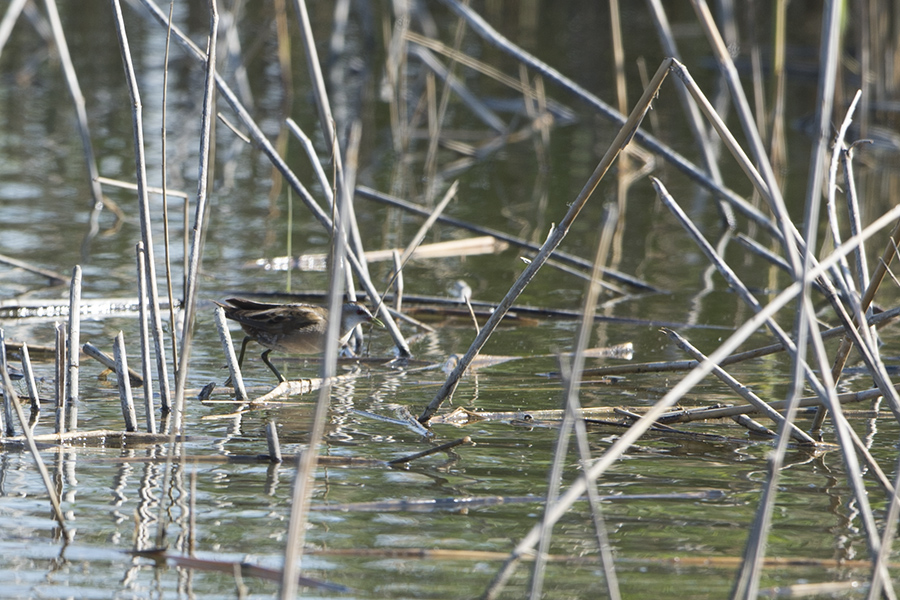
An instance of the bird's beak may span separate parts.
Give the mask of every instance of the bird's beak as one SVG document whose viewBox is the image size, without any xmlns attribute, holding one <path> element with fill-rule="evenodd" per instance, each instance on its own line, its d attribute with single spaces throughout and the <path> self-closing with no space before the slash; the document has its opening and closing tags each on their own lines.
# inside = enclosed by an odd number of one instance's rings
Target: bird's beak
<svg viewBox="0 0 900 600">
<path fill-rule="evenodd" d="M 384 328 L 385 326 L 383 322 L 379 319 L 377 317 L 373 317 L 371 321 L 372 324 L 380 328 Z"/>
</svg>

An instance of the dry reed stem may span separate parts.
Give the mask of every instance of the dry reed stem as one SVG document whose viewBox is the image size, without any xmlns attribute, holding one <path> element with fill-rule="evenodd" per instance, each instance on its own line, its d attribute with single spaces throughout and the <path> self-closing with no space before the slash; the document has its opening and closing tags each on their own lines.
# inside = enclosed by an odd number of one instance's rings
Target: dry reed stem
<svg viewBox="0 0 900 600">
<path fill-rule="evenodd" d="M 540 245 L 510 235 L 503 232 L 475 224 L 453 217 L 442 215 L 437 218 L 439 222 L 487 236 L 536 253 L 542 249 Z M 365 186 L 357 186 L 356 194 L 374 201 L 399 208 L 411 213 L 424 217 L 430 216 L 432 211 L 427 208 Z M 633 276 L 608 268 L 603 268 L 604 276 L 645 291 L 662 292 L 662 290 Z M 582 268 L 590 269 L 592 265 L 590 261 L 561 251 L 557 251 L 553 253 L 554 259 Z"/>
<path fill-rule="evenodd" d="M 82 274 L 80 265 L 75 265 L 70 286 L 70 299 L 68 320 L 67 341 L 66 383 L 65 388 L 66 403 L 68 407 L 67 424 L 67 431 L 76 431 L 78 422 L 79 386 L 80 346 L 80 327 L 81 311 L 80 307 Z"/>
<path fill-rule="evenodd" d="M 116 367 L 115 360 L 111 355 L 101 350 L 90 342 L 87 342 L 82 345 L 81 350 L 87 356 L 94 359 L 111 371 L 115 371 Z M 128 372 L 132 385 L 143 385 L 143 377 L 138 373 L 129 367 Z"/>
<path fill-rule="evenodd" d="M 141 383 L 143 391 L 146 428 L 149 433 L 156 433 L 155 408 L 153 398 L 152 375 L 152 359 L 150 349 L 150 337 L 147 310 L 149 303 L 149 294 L 147 293 L 146 264 L 145 254 L 142 242 L 137 242 L 136 247 L 136 266 L 138 285 L 139 321 L 142 372 L 143 376 Z M 167 264 L 167 278 L 170 282 L 170 270 Z M 172 298 L 170 294 L 170 310 L 172 310 L 171 302 Z M 165 246 L 168 250 L 168 241 Z"/>
<path fill-rule="evenodd" d="M 341 322 L 340 318 L 328 318 L 323 360 L 321 369 L 322 385 L 319 392 L 306 451 L 298 458 L 292 496 L 291 511 L 288 525 L 280 593 L 281 600 L 291 600 L 296 596 L 297 578 L 303 551 L 308 510 L 312 493 L 319 446 L 323 437 L 329 407 L 333 380 L 336 375 L 336 366 Z M 355 187 L 359 144 L 361 136 L 361 124 L 353 123 L 347 149 L 346 166 L 343 174 L 345 178 L 340 185 L 341 194 L 336 203 L 335 226 L 332 250 L 333 254 L 328 306 L 330 315 L 340 315 L 345 281 L 344 257 L 350 250 L 344 239 L 346 234 L 344 227 L 351 200 L 351 192 Z M 301 3 L 306 0 L 296 0 Z"/>
<path fill-rule="evenodd" d="M 172 358 L 174 374 L 177 379 L 179 361 L 178 354 L 178 326 L 176 321 L 171 260 L 168 203 L 167 176 L 167 110 L 169 63 L 169 56 L 171 37 L 171 29 L 167 26 L 165 48 L 163 60 L 163 75 L 161 105 L 160 148 L 161 189 L 162 201 L 162 214 L 166 287 L 169 306 L 169 322 L 171 337 Z M 168 21 L 171 23 L 174 6 L 174 0 L 170 0 Z M 184 210 L 187 211 L 188 195 L 184 194 Z M 145 385 L 145 404 L 148 393 L 152 391 Z M 141 315 L 142 323 L 146 323 L 145 316 Z M 153 423 L 151 432 L 155 432 L 155 423 Z M 145 374 L 149 376 L 149 369 L 145 369 Z M 142 325 L 142 335 L 144 335 L 144 325 Z M 184 256 L 188 256 L 187 247 Z M 141 342 L 146 345 L 150 342 Z"/>
<path fill-rule="evenodd" d="M 712 373 L 753 406 L 760 412 L 782 427 L 786 427 L 794 439 L 801 443 L 815 445 L 816 441 L 793 424 L 786 424 L 783 416 L 736 379 L 717 364 Z M 663 332 L 683 350 L 694 357 L 699 364 L 706 356 L 675 331 L 663 327 Z"/>
<path fill-rule="evenodd" d="M 139 212 L 141 232 L 141 238 L 144 243 L 152 323 L 161 407 L 164 414 L 169 412 L 171 408 L 170 392 L 160 311 L 154 250 L 147 184 L 146 165 L 144 150 L 142 106 L 123 17 L 119 0 L 111 0 L 127 84 L 132 105 L 132 119 L 134 142 L 136 173 L 136 181 L 138 186 Z"/>
<path fill-rule="evenodd" d="M 66 395 L 65 391 L 66 369 L 66 344 L 65 323 L 57 323 L 55 330 L 55 375 L 54 379 L 55 405 L 55 416 L 54 431 L 58 434 L 62 434 L 66 432 Z"/>
<path fill-rule="evenodd" d="M 251 137 L 282 175 L 299 195 L 304 203 L 328 232 L 332 232 L 334 228 L 330 218 L 315 201 L 310 193 L 288 166 L 269 141 L 251 116 L 222 77 L 216 74 L 216 82 L 220 92 L 246 127 Z M 409 348 L 388 310 L 384 306 L 379 313 L 401 356 L 406 357 L 410 356 Z M 370 298 L 375 298 L 379 296 L 364 267 L 352 250 L 346 257 Z M 202 59 L 205 55 L 199 49 L 178 27 L 172 25 L 171 30 L 177 39 L 194 58 Z M 142 0 L 143 4 L 161 24 L 168 25 L 168 20 L 153 0 Z"/>
<path fill-rule="evenodd" d="M 199 283 L 201 256 L 207 212 L 208 194 L 210 187 L 210 171 L 212 167 L 211 155 L 213 151 L 211 140 L 213 117 L 215 113 L 216 44 L 218 35 L 218 13 L 215 0 L 208 0 L 209 26 L 203 106 L 201 116 L 197 198 L 184 294 L 184 321 L 180 353 L 176 381 L 175 406 L 173 422 L 174 431 L 178 433 L 182 431 L 185 405 L 184 396 L 194 324 Z"/>
<path fill-rule="evenodd" d="M 591 458 L 584 418 L 582 414 L 579 396 L 586 351 L 590 340 L 600 289 L 601 271 L 612 245 L 618 219 L 618 213 L 615 205 L 609 205 L 597 245 L 592 275 L 586 289 L 583 307 L 583 316 L 576 341 L 569 377 L 565 381 L 566 405 L 558 436 L 550 471 L 548 475 L 548 489 L 545 506 L 557 499 L 571 430 L 575 432 L 581 468 L 586 469 L 590 463 Z M 595 485 L 589 485 L 587 489 L 594 528 L 605 576 L 604 581 L 610 600 L 617 600 L 621 597 L 610 544 L 600 504 L 599 495 Z M 545 513 L 542 523 L 541 539 L 535 559 L 530 589 L 530 598 L 537 600 L 541 596 L 546 558 L 549 553 L 550 535 L 553 523 L 549 522 Z M 488 591 L 485 596 L 496 595 L 495 591 Z"/>
<path fill-rule="evenodd" d="M 76 122 L 83 149 L 85 161 L 89 176 L 89 183 L 93 200 L 93 205 L 89 220 L 90 225 L 89 230 L 85 237 L 82 252 L 86 256 L 88 246 L 99 230 L 99 215 L 104 206 L 101 187 L 98 181 L 99 173 L 93 149 L 88 123 L 84 97 L 81 91 L 76 72 L 72 62 L 58 10 L 55 0 L 45 0 L 48 19 L 56 46 L 59 54 L 59 58 L 65 80 L 75 108 Z"/>
<path fill-rule="evenodd" d="M 670 390 L 662 398 L 625 432 L 575 481 L 570 486 L 555 504 L 547 508 L 550 520 L 555 522 L 567 512 L 571 506 L 585 491 L 588 481 L 593 482 L 602 475 L 665 413 L 691 389 L 711 372 L 716 364 L 732 352 L 778 311 L 796 298 L 801 289 L 800 282 L 794 281 L 758 313 L 752 316 L 699 365 Z M 842 256 L 852 252 L 856 245 L 862 243 L 900 215 L 900 206 L 896 206 L 865 228 L 859 235 L 853 236 L 806 274 L 807 281 L 812 281 L 834 265 Z M 540 536 L 539 524 L 522 538 L 507 559 L 512 562 L 531 554 Z"/>
<path fill-rule="evenodd" d="M 703 163 L 711 179 L 719 185 L 724 185 L 716 154 L 696 103 L 682 86 L 675 86 L 678 97 L 686 117 L 694 142 L 694 147 L 700 152 Z M 681 61 L 681 57 L 663 5 L 661 0 L 649 0 L 648 5 L 649 11 L 654 21 L 659 39 L 665 54 Z M 731 230 L 735 227 L 735 219 L 733 211 L 730 205 L 723 201 L 718 201 L 719 210 L 722 217 Z"/>
<path fill-rule="evenodd" d="M 23 342 L 21 348 L 22 366 L 25 378 L 26 384 L 30 399 L 32 412 L 35 420 L 40 411 L 40 400 L 39 391 L 37 387 L 30 358 L 29 350 L 27 344 Z"/>
<path fill-rule="evenodd" d="M 8 5 L 7 10 L 0 24 L 0 54 L 12 31 L 15 24 L 28 1 L 29 0 L 12 0 Z"/>
<path fill-rule="evenodd" d="M 498 32 L 473 10 L 456 0 L 440 0 L 449 8 L 466 19 L 473 31 L 490 43 L 541 74 L 561 87 L 586 102 L 605 117 L 617 124 L 621 125 L 625 123 L 626 117 L 570 79 L 561 74 L 555 69 L 519 48 Z M 694 181 L 718 194 L 737 210 L 749 218 L 767 224 L 769 220 L 758 210 L 737 193 L 718 184 L 699 168 L 684 157 L 653 136 L 639 129 L 635 134 L 635 138 L 642 144 L 661 156 Z"/>
<path fill-rule="evenodd" d="M 50 285 L 59 285 L 68 283 L 68 279 L 62 275 L 52 271 L 31 265 L 23 261 L 4 255 L 0 255 L 0 264 L 4 264 L 36 274 L 47 278 Z"/>
<path fill-rule="evenodd" d="M 2 377 L 4 393 L 4 401 L 10 403 L 15 411 L 23 431 L 23 435 L 37 467 L 47 492 L 53 513 L 60 527 L 64 539 L 67 544 L 69 539 L 64 517 L 56 490 L 36 445 L 34 436 L 25 417 L 24 412 L 13 384 L 5 367 L 5 359 L 4 357 L 0 377 Z M 0 329 L 0 349 L 5 357 L 2 329 Z"/>
<path fill-rule="evenodd" d="M 672 63 L 670 59 L 666 59 L 661 64 L 651 83 L 638 102 L 628 120 L 611 143 L 607 151 L 564 217 L 551 233 L 532 262 L 525 269 L 497 307 L 470 347 L 434 398 L 419 417 L 419 422 L 426 423 L 433 416 L 440 406 L 455 390 L 461 376 L 484 345 L 512 304 L 564 238 L 572 224 L 615 159 L 632 138 L 664 79 Z"/>
<path fill-rule="evenodd" d="M 128 371 L 127 356 L 125 345 L 123 332 L 119 331 L 114 342 L 114 356 L 116 363 L 116 370 L 117 384 L 126 432 L 133 432 L 137 431 L 137 421 Z"/>
<path fill-rule="evenodd" d="M 223 307 L 218 307 L 214 310 L 216 326 L 225 354 L 226 361 L 230 375 L 230 379 L 234 387 L 235 400 L 239 402 L 247 402 L 249 399 L 244 384 L 240 367 L 235 352 L 231 336 L 226 321 L 225 313 Z"/>
</svg>

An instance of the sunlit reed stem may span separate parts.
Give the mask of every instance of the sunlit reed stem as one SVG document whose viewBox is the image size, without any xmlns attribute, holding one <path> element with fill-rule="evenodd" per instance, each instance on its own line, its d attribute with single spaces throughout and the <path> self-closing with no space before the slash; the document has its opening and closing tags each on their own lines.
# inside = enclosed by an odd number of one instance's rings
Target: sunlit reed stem
<svg viewBox="0 0 900 600">
<path fill-rule="evenodd" d="M 182 433 L 185 388 L 195 316 L 202 250 L 203 234 L 206 224 L 210 168 L 212 124 L 214 114 L 215 94 L 216 43 L 218 32 L 218 14 L 215 0 L 208 2 L 209 18 L 208 46 L 206 56 L 206 73 L 204 99 L 201 120 L 201 135 L 200 139 L 197 202 L 195 209 L 189 264 L 184 299 L 184 322 L 176 385 L 176 402 L 173 426 L 175 433 Z"/>
<path fill-rule="evenodd" d="M 77 431 L 79 394 L 80 339 L 81 292 L 82 274 L 80 266 L 76 265 L 73 272 L 70 290 L 69 316 L 67 338 L 66 387 L 66 402 L 68 410 L 67 430 L 71 432 Z"/>
<path fill-rule="evenodd" d="M 142 384 L 144 400 L 145 420 L 148 433 L 156 433 L 155 410 L 153 399 L 152 376 L 149 327 L 147 309 L 149 302 L 147 291 L 146 268 L 146 260 L 142 241 L 136 245 L 139 316 L 141 352 Z"/>
<path fill-rule="evenodd" d="M 171 410 L 170 391 L 160 311 L 150 212 L 147 187 L 146 164 L 144 151 L 142 106 L 123 17 L 119 0 L 111 0 L 116 24 L 116 29 L 132 106 L 132 117 L 136 172 L 136 180 L 138 187 L 139 213 L 142 240 L 144 244 L 154 341 L 161 407 L 164 414 Z"/>
</svg>

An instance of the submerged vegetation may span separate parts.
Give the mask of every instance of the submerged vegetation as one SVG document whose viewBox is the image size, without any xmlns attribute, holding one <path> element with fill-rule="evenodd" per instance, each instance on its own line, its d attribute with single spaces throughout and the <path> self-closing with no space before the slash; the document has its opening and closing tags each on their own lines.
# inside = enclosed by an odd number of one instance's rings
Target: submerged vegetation
<svg viewBox="0 0 900 600">
<path fill-rule="evenodd" d="M 56 525 L 21 534 L 3 552 L 46 535 L 64 565 L 73 551 L 87 565 L 127 565 L 120 594 L 219 597 L 233 586 L 239 597 L 268 593 L 293 599 L 303 587 L 337 597 L 566 597 L 601 588 L 610 599 L 659 593 L 677 576 L 700 597 L 752 598 L 767 593 L 892 597 L 900 487 L 896 438 L 900 400 L 885 349 L 900 308 L 891 266 L 900 238 L 900 207 L 892 202 L 893 182 L 859 175 L 859 155 L 883 169 L 893 150 L 889 126 L 897 77 L 887 60 L 899 50 L 879 4 L 826 2 L 820 11 L 776 1 L 765 19 L 754 5 L 713 16 L 704 0 L 677 9 L 679 32 L 659 1 L 606 14 L 613 68 L 600 87 L 617 101 L 610 105 L 586 85 L 597 73 L 568 73 L 529 49 L 555 46 L 509 38 L 506 10 L 451 0 L 373 5 L 342 0 L 327 8 L 277 1 L 255 15 L 251 6 L 209 3 L 206 27 L 184 6 L 112 0 L 108 19 L 125 70 L 114 73 L 131 113 L 133 181 L 107 177 L 111 152 L 89 115 L 65 24 L 52 0 L 41 9 L 26 1 L 9 3 L 0 26 L 0 50 L 26 19 L 45 35 L 71 97 L 80 141 L 80 183 L 92 199 L 83 244 L 53 267 L 37 266 L 14 242 L 0 241 L 17 290 L 0 302 L 3 448 L 7 460 L 28 450 L 36 475 L 21 490 L 4 481 L 0 511 L 47 515 L 15 504 L 17 498 L 46 500 Z M 777 521 L 803 518 L 790 486 L 817 471 L 827 471 L 845 521 L 822 528 L 841 553 L 780 541 Z M 113 505 L 138 495 L 131 541 L 78 506 L 75 462 L 82 474 L 120 463 Z M 816 24 L 814 116 L 790 124 L 790 18 Z M 507 223 L 526 222 L 528 236 L 504 232 L 477 191 L 491 169 L 512 169 L 511 186 L 525 178 L 520 149 L 530 143 L 534 197 L 525 211 L 505 204 Z M 125 282 L 139 297 L 82 298 L 86 266 L 97 262 L 105 240 L 133 235 Z M 176 109 L 194 149 L 170 146 L 168 85 L 180 70 L 193 73 L 195 107 Z M 659 48 L 640 56 L 640 90 L 626 74 L 628 18 L 652 24 Z M 606 326 L 649 330 L 674 359 L 631 362 L 641 344 L 608 339 Z M 244 324 L 248 340 L 262 343 L 266 370 L 236 357 L 225 313 Z M 735 307 L 725 327 L 693 317 L 718 283 Z M 708 287 L 677 308 L 669 274 L 689 265 Z M 245 497 L 216 483 L 224 470 L 250 465 L 264 482 Z M 82 319 L 115 320 L 119 328 L 110 352 L 82 336 Z M 275 354 L 317 352 L 314 379 L 269 362 Z M 568 277 L 574 306 L 555 304 L 552 285 L 527 293 L 548 269 Z M 552 187 L 554 166 L 578 153 L 579 192 Z M 710 506 L 748 507 L 744 523 L 724 512 L 721 538 L 701 530 Z M 542 349 L 528 327 L 571 322 L 565 343 Z M 526 350 L 486 353 L 507 326 L 525 332 Z M 548 3 L 514 7 L 515 15 L 545 37 L 537 18 L 560 9 Z M 82 380 L 88 358 L 114 370 L 115 388 Z M 266 217 L 236 187 L 243 176 L 270 195 Z M 787 139 L 794 125 L 812 134 L 807 157 L 789 156 Z M 639 276 L 627 254 L 642 246 L 657 248 L 653 268 Z M 465 332 L 451 352 L 428 337 L 448 322 Z M 28 338 L 32 324 L 56 319 L 54 347 Z M 282 95 L 253 103 L 257 76 L 277 81 Z M 265 256 L 274 245 L 260 220 L 286 230 L 283 256 Z M 498 261 L 514 255 L 502 277 L 477 272 L 477 257 Z M 518 461 L 519 443 L 534 454 L 498 488 L 495 473 Z M 575 122 L 574 151 L 557 149 L 550 140 Z M 676 477 L 647 459 L 685 457 Z M 255 299 L 218 302 L 246 280 Z M 25 79 L 24 57 L 18 52 L 0 64 Z M 261 289 L 271 273 L 287 276 L 284 293 Z M 515 406 L 517 395 L 541 393 L 550 404 Z M 125 473 L 138 464 L 148 469 L 135 491 Z M 236 424 L 220 437 L 206 428 L 213 419 Z M 652 472 L 660 479 L 635 490 L 623 486 Z M 278 491 L 278 468 L 292 474 L 290 492 Z M 803 161 L 809 164 L 804 186 L 788 175 Z M 8 564 L 2 578 L 43 569 Z M 513 480 L 520 471 L 544 483 L 537 489 Z M 666 525 L 628 534 L 641 518 Z M 649 313 L 650 298 L 671 306 L 664 315 Z M 503 369 L 514 376 L 501 382 L 479 376 Z M 100 407 L 120 400 L 122 421 Z M 415 465 L 438 457 L 448 462 L 415 472 Z M 646 216 L 640 240 L 625 231 Z M 41 589 L 36 583 L 14 589 L 23 598 Z M 293 248 L 301 233 L 319 247 Z M 72 579 L 71 585 L 98 588 L 98 581 Z M 2 237 L 13 240 L 11 220 L 4 219 Z M 248 70 L 264 54 L 264 74 Z M 678 49 L 685 36 L 692 45 L 687 58 Z M 458 236 L 437 242 L 437 227 Z M 415 474 L 433 483 L 414 491 Z M 388 450 L 374 442 L 409 440 Z M 616 512 L 632 503 L 646 514 Z M 14 212 L 11 192 L 0 209 Z M 48 374 L 35 376 L 36 355 Z M 103 535 L 117 552 L 103 553 Z M 179 574 L 167 583 L 165 564 Z M 439 265 L 449 258 L 468 268 Z"/>
</svg>

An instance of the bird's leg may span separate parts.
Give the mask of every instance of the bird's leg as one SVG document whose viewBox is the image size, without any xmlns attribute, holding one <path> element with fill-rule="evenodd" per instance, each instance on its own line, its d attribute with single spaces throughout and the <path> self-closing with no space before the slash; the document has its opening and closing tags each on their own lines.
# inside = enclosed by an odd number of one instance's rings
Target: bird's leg
<svg viewBox="0 0 900 600">
<path fill-rule="evenodd" d="M 249 341 L 251 341 L 251 336 L 245 336 L 242 342 L 241 348 L 238 360 L 238 368 L 242 367 L 242 362 L 244 358 L 246 347 Z"/>
<path fill-rule="evenodd" d="M 272 349 L 267 349 L 262 353 L 261 358 L 262 360 L 270 369 L 276 376 L 280 382 L 286 382 L 285 378 L 275 366 L 269 361 L 268 356 Z"/>
<path fill-rule="evenodd" d="M 242 369 L 242 362 L 244 358 L 246 346 L 251 339 L 249 336 L 245 336 L 242 342 L 241 347 L 240 353 L 238 359 L 238 369 Z M 230 375 L 226 380 L 223 385 L 227 387 L 232 385 L 232 379 Z"/>
</svg>

